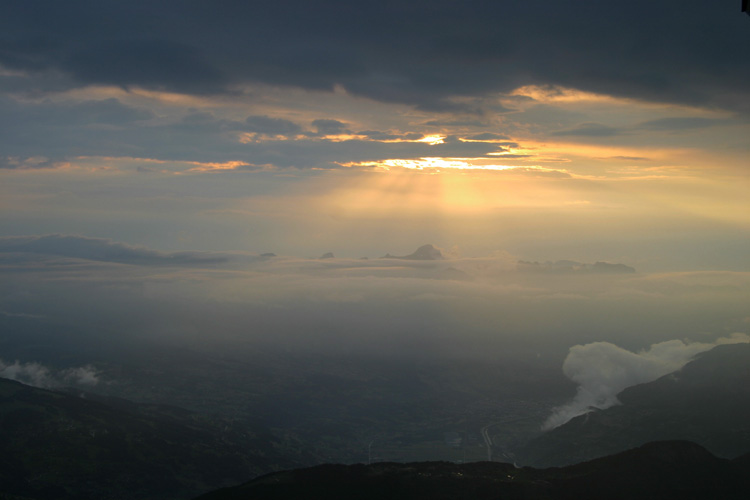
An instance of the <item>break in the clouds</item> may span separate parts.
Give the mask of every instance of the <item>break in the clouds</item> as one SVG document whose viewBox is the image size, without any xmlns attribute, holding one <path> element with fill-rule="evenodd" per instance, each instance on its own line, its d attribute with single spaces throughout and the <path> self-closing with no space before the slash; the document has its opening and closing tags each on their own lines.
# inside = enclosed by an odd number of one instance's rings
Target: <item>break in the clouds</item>
<svg viewBox="0 0 750 500">
<path fill-rule="evenodd" d="M 715 126 L 721 124 L 722 120 L 713 119 L 701 117 L 667 117 L 649 121 L 639 124 L 640 128 L 652 130 L 671 130 L 700 129 Z"/>
<path fill-rule="evenodd" d="M 627 387 L 649 382 L 680 369 L 696 355 L 721 344 L 750 342 L 750 335 L 737 333 L 730 337 L 717 339 L 713 343 L 687 342 L 680 340 L 672 340 L 653 344 L 649 348 L 635 353 L 608 342 L 598 342 L 572 347 L 563 365 L 563 374 L 578 384 L 577 395 L 570 402 L 556 409 L 543 425 L 543 430 L 549 430 L 559 426 L 578 416 L 597 409 L 605 409 L 620 403 L 616 396 Z"/>
<path fill-rule="evenodd" d="M 606 137 L 616 135 L 620 132 L 615 128 L 597 123 L 585 123 L 571 129 L 555 132 L 554 135 L 565 136 L 577 136 L 600 137 Z"/>
</svg>

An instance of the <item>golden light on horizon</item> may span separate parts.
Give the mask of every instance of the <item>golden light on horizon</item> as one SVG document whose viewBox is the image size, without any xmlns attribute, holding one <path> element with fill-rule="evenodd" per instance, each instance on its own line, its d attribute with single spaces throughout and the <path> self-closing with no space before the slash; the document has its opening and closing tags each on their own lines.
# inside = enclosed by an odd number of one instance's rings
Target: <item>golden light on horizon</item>
<svg viewBox="0 0 750 500">
<path fill-rule="evenodd" d="M 427 221 L 434 226 L 449 229 L 465 216 L 495 217 L 499 210 L 538 209 L 556 207 L 584 209 L 590 204 L 585 195 L 560 181 L 570 177 L 564 172 L 538 167 L 514 166 L 491 163 L 487 158 L 426 158 L 415 159 L 394 159 L 345 165 L 370 174 L 364 175 L 358 174 L 338 177 L 342 182 L 314 201 L 315 209 L 311 212 L 335 214 L 336 220 L 399 220 Z"/>
<path fill-rule="evenodd" d="M 550 172 L 566 172 L 560 169 L 552 169 L 535 165 L 510 165 L 491 163 L 492 159 L 486 158 L 454 158 L 432 157 L 424 157 L 417 159 L 389 159 L 366 162 L 352 162 L 341 165 L 348 167 L 369 167 L 389 171 L 393 169 L 401 169 L 428 171 L 434 172 L 462 170 L 469 171 L 510 171 L 514 170 L 525 171 L 537 171 L 541 173 Z"/>
<path fill-rule="evenodd" d="M 627 104 L 632 102 L 632 99 L 627 99 L 599 93 L 583 91 L 577 89 L 558 86 L 550 87 L 531 85 L 527 85 L 514 90 L 510 95 L 517 96 L 529 97 L 538 102 L 547 103 L 562 103 L 593 102 L 610 103 Z"/>
<path fill-rule="evenodd" d="M 389 159 L 379 162 L 379 165 L 388 170 L 394 167 L 398 167 L 417 170 L 436 170 L 447 169 L 470 170 L 504 170 L 515 167 L 504 165 L 481 165 L 472 163 L 469 159 L 430 157 L 425 157 L 418 159 Z"/>
</svg>

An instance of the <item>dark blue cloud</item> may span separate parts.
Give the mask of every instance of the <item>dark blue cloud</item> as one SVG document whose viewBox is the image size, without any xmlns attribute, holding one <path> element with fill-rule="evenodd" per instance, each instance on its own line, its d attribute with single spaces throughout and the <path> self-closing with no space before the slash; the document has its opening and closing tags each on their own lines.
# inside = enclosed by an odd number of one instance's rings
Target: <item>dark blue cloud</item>
<svg viewBox="0 0 750 500">
<path fill-rule="evenodd" d="M 0 254 L 35 254 L 138 265 L 192 265 L 224 263 L 229 260 L 229 255 L 216 253 L 187 252 L 165 253 L 141 247 L 133 246 L 105 239 L 70 235 L 51 234 L 38 236 L 18 236 L 0 237 Z"/>
<path fill-rule="evenodd" d="M 620 134 L 622 132 L 618 129 L 597 123 L 585 123 L 573 128 L 555 132 L 552 135 L 561 136 L 572 136 L 595 137 L 608 137 Z"/>
<path fill-rule="evenodd" d="M 97 155 L 109 156 L 118 154 L 128 156 L 138 155 L 133 145 L 131 131 L 139 128 L 154 117 L 153 111 L 128 106 L 115 99 L 91 100 L 74 103 L 57 103 L 46 101 L 35 103 L 22 103 L 0 96 L 0 128 L 4 131 L 0 136 L 0 168 L 38 168 L 54 166 L 55 162 L 74 156 Z M 46 161 L 40 161 L 43 156 Z"/>
<path fill-rule="evenodd" d="M 68 0 L 10 2 L 0 19 L 0 63 L 8 68 L 24 70 L 48 79 L 55 72 L 69 85 L 106 84 L 137 86 L 197 94 L 233 92 L 237 83 L 261 82 L 313 89 L 331 89 L 338 84 L 355 94 L 385 101 L 405 103 L 431 110 L 473 110 L 448 98 L 508 90 L 527 84 L 560 85 L 620 96 L 748 110 L 750 70 L 745 54 L 750 38 L 746 18 L 729 2 L 706 2 L 702 0 L 637 0 L 615 3 L 598 0 L 517 2 L 508 0 L 484 1 L 415 0 L 410 2 L 333 0 L 325 2 L 290 0 L 277 2 L 209 1 L 99 2 Z"/>
<path fill-rule="evenodd" d="M 315 128 L 317 133 L 322 135 L 333 134 L 338 134 L 346 132 L 347 128 L 346 124 L 337 120 L 331 119 L 317 119 L 312 122 L 312 126 Z"/>
<path fill-rule="evenodd" d="M 698 117 L 668 117 L 649 121 L 639 124 L 638 128 L 650 130 L 676 130 L 699 129 L 715 126 L 727 121 L 723 120 Z"/>
<path fill-rule="evenodd" d="M 200 49 L 187 44 L 179 43 L 168 40 L 153 39 L 149 40 L 104 40 L 81 48 L 71 53 L 69 57 L 62 62 L 64 66 L 78 81 L 118 85 L 123 87 L 140 86 L 153 89 L 160 89 L 197 94 L 221 92 L 226 89 L 228 81 L 219 69 L 214 66 Z"/>
<path fill-rule="evenodd" d="M 302 127 L 288 120 L 268 117 L 264 115 L 256 115 L 247 117 L 244 124 L 238 128 L 244 131 L 274 136 L 278 135 L 283 136 L 289 136 L 298 133 L 302 131 Z"/>
</svg>

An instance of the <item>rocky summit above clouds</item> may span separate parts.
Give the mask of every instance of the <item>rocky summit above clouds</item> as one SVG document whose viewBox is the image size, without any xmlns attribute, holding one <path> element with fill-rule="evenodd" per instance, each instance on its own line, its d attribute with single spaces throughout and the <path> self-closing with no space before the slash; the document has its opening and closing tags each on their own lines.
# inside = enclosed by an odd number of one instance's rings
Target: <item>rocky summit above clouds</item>
<svg viewBox="0 0 750 500">
<path fill-rule="evenodd" d="M 441 251 L 430 244 L 421 245 L 414 253 L 404 256 L 395 256 L 388 253 L 381 258 L 401 259 L 408 260 L 441 260 L 444 258 Z"/>
</svg>

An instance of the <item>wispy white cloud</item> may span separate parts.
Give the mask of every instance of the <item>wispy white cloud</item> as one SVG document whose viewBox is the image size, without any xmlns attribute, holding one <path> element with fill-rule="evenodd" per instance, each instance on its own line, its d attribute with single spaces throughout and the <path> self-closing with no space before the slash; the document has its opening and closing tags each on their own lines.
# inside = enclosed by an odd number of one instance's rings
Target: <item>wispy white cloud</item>
<svg viewBox="0 0 750 500">
<path fill-rule="evenodd" d="M 648 349 L 637 352 L 632 352 L 608 342 L 598 342 L 572 347 L 563 365 L 563 374 L 579 385 L 575 398 L 568 403 L 555 409 L 542 426 L 543 430 L 549 430 L 559 426 L 578 416 L 596 409 L 604 409 L 620 404 L 617 395 L 628 387 L 653 381 L 660 377 L 679 370 L 697 354 L 710 350 L 717 345 L 750 342 L 750 334 L 736 333 L 728 337 L 722 337 L 710 343 L 673 340 L 653 344 Z"/>
<path fill-rule="evenodd" d="M 0 359 L 0 377 L 13 380 L 39 388 L 51 388 L 67 386 L 95 386 L 100 382 L 99 373 L 93 366 L 89 365 L 59 370 L 53 369 L 36 362 L 28 362 L 22 363 L 17 360 L 10 364 Z"/>
</svg>

